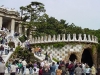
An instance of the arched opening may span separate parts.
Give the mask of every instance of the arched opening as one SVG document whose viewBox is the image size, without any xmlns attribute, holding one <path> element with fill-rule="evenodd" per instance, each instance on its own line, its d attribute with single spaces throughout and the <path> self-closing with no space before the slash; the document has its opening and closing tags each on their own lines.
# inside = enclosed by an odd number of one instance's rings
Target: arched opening
<svg viewBox="0 0 100 75">
<path fill-rule="evenodd" d="M 70 61 L 73 62 L 77 59 L 76 55 L 75 54 L 71 54 L 69 58 Z"/>
<path fill-rule="evenodd" d="M 92 67 L 93 63 L 92 57 L 90 51 L 92 50 L 88 48 L 84 50 L 82 55 L 81 62 L 86 63 L 91 67 Z"/>
</svg>

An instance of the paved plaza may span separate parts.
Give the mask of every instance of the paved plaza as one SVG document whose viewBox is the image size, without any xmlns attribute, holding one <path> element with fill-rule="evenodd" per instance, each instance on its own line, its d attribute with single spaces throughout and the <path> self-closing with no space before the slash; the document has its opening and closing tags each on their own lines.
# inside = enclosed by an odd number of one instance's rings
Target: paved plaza
<svg viewBox="0 0 100 75">
<path fill-rule="evenodd" d="M 7 75 L 11 75 L 8 73 L 4 74 Z M 15 74 L 18 75 L 23 75 L 21 74 Z M 39 75 L 37 74 L 32 74 L 35 75 Z M 29 75 L 31 74 L 27 74 L 25 75 Z"/>
<path fill-rule="evenodd" d="M 26 68 L 26 75 L 30 75 L 29 72 L 28 68 Z M 10 75 L 7 70 L 7 69 L 6 67 L 5 74 L 6 75 Z M 37 75 L 39 74 L 37 74 L 39 69 L 37 69 L 37 73 L 34 74 L 34 70 L 33 73 L 33 75 Z M 21 73 L 19 74 L 15 74 L 18 75 L 23 75 Z"/>
<path fill-rule="evenodd" d="M 5 75 L 11 75 L 7 73 L 6 73 Z M 15 74 L 18 75 L 23 75 L 21 74 Z M 27 74 L 25 75 L 29 75 L 31 74 Z M 35 75 L 35 74 L 34 73 L 34 75 Z"/>
</svg>

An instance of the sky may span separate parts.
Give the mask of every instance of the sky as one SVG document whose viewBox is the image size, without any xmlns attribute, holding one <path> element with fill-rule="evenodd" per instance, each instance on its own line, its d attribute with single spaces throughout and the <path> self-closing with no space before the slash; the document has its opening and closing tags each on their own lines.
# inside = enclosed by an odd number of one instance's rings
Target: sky
<svg viewBox="0 0 100 75">
<path fill-rule="evenodd" d="M 5 6 L 3 7 L 10 8 L 14 8 L 19 11 L 19 7 L 21 6 L 25 6 L 29 4 L 31 3 L 29 2 L 36 1 L 43 3 L 45 5 L 46 13 L 50 16 L 54 17 L 59 20 L 62 19 L 66 20 L 66 23 L 70 23 L 69 24 L 73 23 L 77 26 L 79 26 L 83 28 L 87 28 L 95 30 L 100 29 L 100 0 L 1 0 L 0 2 L 0 6 L 3 5 Z"/>
</svg>

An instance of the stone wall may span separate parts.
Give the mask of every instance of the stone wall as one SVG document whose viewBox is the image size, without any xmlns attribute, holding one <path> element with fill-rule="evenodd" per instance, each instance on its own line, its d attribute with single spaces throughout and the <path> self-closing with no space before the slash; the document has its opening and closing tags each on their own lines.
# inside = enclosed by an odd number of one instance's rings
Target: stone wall
<svg viewBox="0 0 100 75">
<path fill-rule="evenodd" d="M 77 36 L 76 38 L 76 34 L 71 35 L 69 34 L 57 34 L 59 35 L 55 35 L 51 36 L 52 35 L 47 35 L 39 37 L 35 37 L 31 39 L 30 38 L 30 43 L 33 44 L 41 43 L 45 43 L 58 42 L 79 42 L 92 43 L 98 43 L 98 38 L 97 37 L 93 35 L 79 34 L 77 35 L 78 37 Z M 71 39 L 71 37 L 72 37 L 72 38 Z"/>
<path fill-rule="evenodd" d="M 71 54 L 75 54 L 77 58 L 77 61 L 80 62 L 81 62 L 82 54 L 85 49 L 89 48 L 91 56 L 92 56 L 93 63 L 96 65 L 97 65 L 97 50 L 95 45 L 93 44 L 86 44 L 88 43 L 80 44 L 76 43 L 74 44 L 70 43 L 72 44 L 69 43 L 64 46 L 65 47 L 59 48 L 55 48 L 51 45 L 46 47 L 45 49 L 45 47 L 41 50 L 43 50 L 43 54 L 45 54 L 47 51 L 49 55 L 50 53 L 53 59 L 54 58 L 58 60 L 65 60 L 63 59 L 69 60 L 69 58 Z M 94 49 L 93 47 L 94 45 Z"/>
</svg>

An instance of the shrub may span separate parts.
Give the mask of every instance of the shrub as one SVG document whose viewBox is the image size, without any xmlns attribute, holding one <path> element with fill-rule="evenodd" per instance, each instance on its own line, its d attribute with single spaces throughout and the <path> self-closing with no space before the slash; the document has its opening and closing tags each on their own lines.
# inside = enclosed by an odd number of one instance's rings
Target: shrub
<svg viewBox="0 0 100 75">
<path fill-rule="evenodd" d="M 8 45 L 9 47 L 14 48 L 15 48 L 15 43 L 13 42 L 9 42 Z"/>
<path fill-rule="evenodd" d="M 26 62 L 29 63 L 30 61 L 33 62 L 36 60 L 38 61 L 38 59 L 34 57 L 34 54 L 30 52 L 29 51 L 28 49 L 24 48 L 20 47 L 22 46 L 17 46 L 14 52 L 11 56 L 10 58 L 14 57 L 13 58 L 13 59 L 17 58 L 22 59 L 26 59 Z"/>
<path fill-rule="evenodd" d="M 52 59 L 56 62 L 58 62 L 60 61 L 55 58 Z"/>
</svg>

